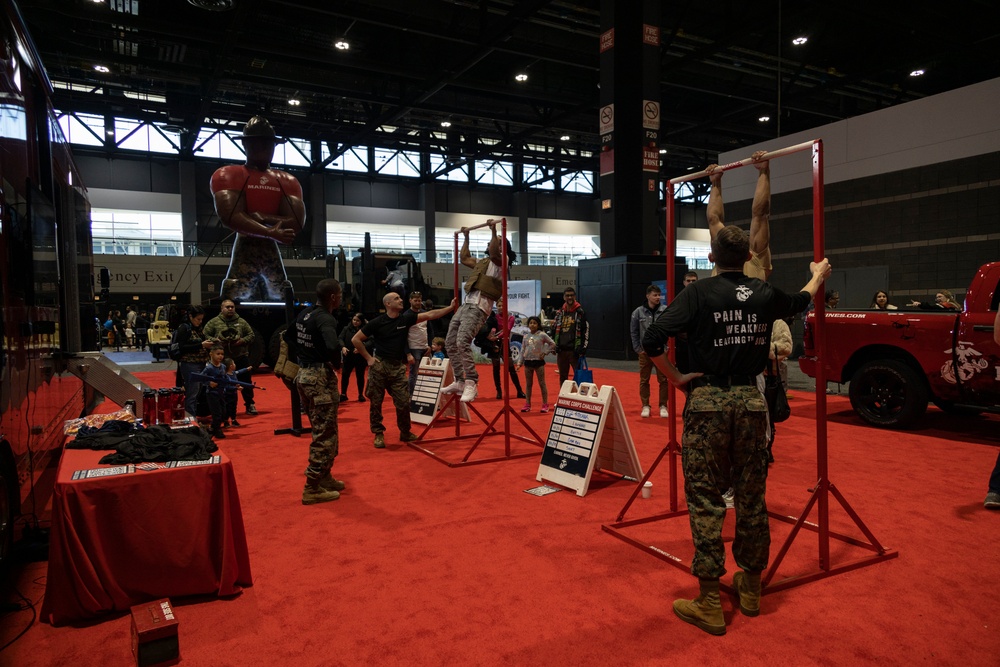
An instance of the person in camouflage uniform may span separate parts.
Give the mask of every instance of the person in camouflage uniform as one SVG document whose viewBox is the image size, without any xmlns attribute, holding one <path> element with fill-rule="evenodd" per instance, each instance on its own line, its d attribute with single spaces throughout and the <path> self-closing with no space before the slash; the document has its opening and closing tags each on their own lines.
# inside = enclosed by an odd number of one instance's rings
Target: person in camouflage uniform
<svg viewBox="0 0 1000 667">
<path fill-rule="evenodd" d="M 370 368 L 366 395 L 369 399 L 370 427 L 374 436 L 374 448 L 385 448 L 382 403 L 388 391 L 395 407 L 397 424 L 402 442 L 416 441 L 417 436 L 410 431 L 410 396 L 406 371 L 406 361 L 408 350 L 408 329 L 421 322 L 440 318 L 453 310 L 457 304 L 457 300 L 453 300 L 450 306 L 434 310 L 417 312 L 412 309 L 404 309 L 403 299 L 397 292 L 388 292 L 383 299 L 385 313 L 374 318 L 352 337 L 352 342 L 357 352 L 364 357 Z M 364 344 L 370 337 L 374 339 L 374 356 Z"/>
<path fill-rule="evenodd" d="M 226 299 L 221 303 L 220 314 L 207 322 L 204 327 L 205 336 L 223 347 L 225 356 L 233 360 L 238 369 L 249 369 L 251 365 L 249 354 L 249 346 L 254 341 L 255 335 L 252 326 L 236 312 L 236 304 L 230 299 Z M 257 414 L 254 398 L 254 390 L 252 386 L 241 388 L 242 397 L 248 414 Z M 246 371 L 245 382 L 252 382 L 249 375 L 250 371 Z"/>
<path fill-rule="evenodd" d="M 330 278 L 319 282 L 316 289 L 316 305 L 300 313 L 293 324 L 285 332 L 285 341 L 297 359 L 300 368 L 294 382 L 303 406 L 309 417 L 312 438 L 310 446 L 302 504 L 307 505 L 336 500 L 345 488 L 345 483 L 332 477 L 331 469 L 339 451 L 339 440 L 337 414 L 340 398 L 337 374 L 341 366 L 341 348 L 337 333 L 337 322 L 332 313 L 341 305 L 342 289 L 338 281 Z"/>
<path fill-rule="evenodd" d="M 745 276 L 743 266 L 750 256 L 749 238 L 741 228 L 727 225 L 712 238 L 710 259 L 721 269 L 719 275 L 693 283 L 684 289 L 645 333 L 641 344 L 653 363 L 674 384 L 689 390 L 683 414 L 682 458 L 686 497 L 695 552 L 690 571 L 701 580 L 699 598 L 675 601 L 672 608 L 678 617 L 713 635 L 725 634 L 726 628 L 719 593 L 719 579 L 726 571 L 722 526 L 726 511 L 723 493 L 731 484 L 735 489 L 736 534 L 733 546 L 734 559 L 741 570 L 732 578 L 742 612 L 749 617 L 759 614 L 760 575 L 768 563 L 770 540 L 765 495 L 767 471 L 767 410 L 755 379 L 767 364 L 772 322 L 805 309 L 831 271 L 827 260 L 811 264 L 812 278 L 798 294 L 788 295 L 759 279 Z M 688 335 L 689 373 L 681 373 L 664 355 L 667 339 L 683 333 Z"/>
</svg>

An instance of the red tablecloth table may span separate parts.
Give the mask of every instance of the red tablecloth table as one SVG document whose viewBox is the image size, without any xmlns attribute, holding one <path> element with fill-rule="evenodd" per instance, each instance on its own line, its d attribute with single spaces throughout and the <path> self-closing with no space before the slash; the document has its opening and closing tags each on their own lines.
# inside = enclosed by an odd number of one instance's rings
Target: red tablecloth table
<svg viewBox="0 0 1000 667">
<path fill-rule="evenodd" d="M 253 582 L 240 501 L 231 460 L 219 450 L 220 463 L 126 473 L 122 475 L 73 480 L 74 472 L 105 467 L 97 463 L 108 452 L 64 449 L 54 489 L 46 592 L 41 612 L 42 620 L 55 625 L 92 618 L 111 611 L 127 611 L 132 605 L 159 598 L 211 594 L 226 596 L 238 593 Z"/>
</svg>

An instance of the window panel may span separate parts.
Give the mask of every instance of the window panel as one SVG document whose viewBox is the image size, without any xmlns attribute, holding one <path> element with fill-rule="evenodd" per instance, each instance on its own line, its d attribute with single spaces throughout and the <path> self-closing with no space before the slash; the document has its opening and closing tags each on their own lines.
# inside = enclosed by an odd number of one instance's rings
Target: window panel
<svg viewBox="0 0 1000 667">
<path fill-rule="evenodd" d="M 65 114 L 59 120 L 63 133 L 71 143 L 90 146 L 104 146 L 104 117 L 99 115 L 81 114 Z"/>
</svg>

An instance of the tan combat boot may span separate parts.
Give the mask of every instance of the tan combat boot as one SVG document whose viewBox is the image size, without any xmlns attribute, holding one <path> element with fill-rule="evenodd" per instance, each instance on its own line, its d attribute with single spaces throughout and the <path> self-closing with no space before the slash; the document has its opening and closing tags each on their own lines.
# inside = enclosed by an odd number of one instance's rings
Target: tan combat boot
<svg viewBox="0 0 1000 667">
<path fill-rule="evenodd" d="M 760 611 L 760 602 L 761 588 L 760 573 L 752 573 L 744 571 L 739 571 L 734 574 L 733 581 L 733 586 L 738 593 L 740 609 L 745 616 L 754 617 L 759 615 Z"/>
<path fill-rule="evenodd" d="M 712 635 L 722 635 L 726 633 L 726 626 L 720 598 L 718 579 L 700 579 L 700 596 L 694 600 L 676 600 L 673 604 L 674 613 L 682 620 L 695 626 Z"/>
<path fill-rule="evenodd" d="M 334 479 L 331 473 L 327 472 L 319 481 L 320 488 L 328 490 L 333 490 L 339 492 L 345 490 L 346 485 L 343 481 Z"/>
<path fill-rule="evenodd" d="M 340 493 L 336 490 L 323 488 L 318 482 L 311 483 L 305 485 L 302 497 L 302 505 L 311 505 L 335 500 L 340 497 Z"/>
</svg>

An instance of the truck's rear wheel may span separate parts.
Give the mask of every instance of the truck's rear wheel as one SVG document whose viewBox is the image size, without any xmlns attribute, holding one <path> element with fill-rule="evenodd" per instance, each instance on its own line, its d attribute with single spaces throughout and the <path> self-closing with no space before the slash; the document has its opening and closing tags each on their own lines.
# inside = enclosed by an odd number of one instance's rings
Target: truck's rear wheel
<svg viewBox="0 0 1000 667">
<path fill-rule="evenodd" d="M 868 361 L 856 371 L 851 381 L 849 392 L 852 407 L 863 420 L 875 426 L 898 429 L 910 426 L 926 412 L 928 400 L 928 390 L 921 375 L 906 363 L 895 360 Z"/>
</svg>

